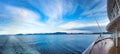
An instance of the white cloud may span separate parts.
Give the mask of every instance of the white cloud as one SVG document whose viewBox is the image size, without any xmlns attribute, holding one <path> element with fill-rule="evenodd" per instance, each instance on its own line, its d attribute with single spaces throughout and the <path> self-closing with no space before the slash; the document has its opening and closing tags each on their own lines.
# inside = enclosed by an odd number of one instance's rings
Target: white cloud
<svg viewBox="0 0 120 54">
<path fill-rule="evenodd" d="M 41 0 L 43 1 L 39 0 L 33 1 L 34 0 L 29 0 L 25 2 L 29 3 L 29 4 L 33 7 L 39 10 L 43 14 L 48 17 L 46 21 L 45 19 L 45 23 L 40 22 L 39 19 L 41 19 L 40 14 L 28 9 L 17 7 L 6 5 L 8 6 L 4 6 L 7 12 L 7 14 L 0 15 L 0 17 L 7 18 L 8 18 L 12 19 L 10 23 L 9 22 L 7 26 L 0 26 L 0 31 L 1 29 L 0 33 L 15 33 L 13 34 L 18 33 L 34 33 L 55 32 L 61 32 L 59 31 L 64 32 L 91 32 L 89 31 L 85 31 L 81 30 L 83 31 L 77 30 L 70 30 L 68 29 L 77 28 L 82 28 L 92 26 L 97 26 L 96 22 L 88 23 L 84 23 L 80 20 L 81 21 L 72 21 L 65 24 L 62 24 L 60 23 L 64 21 L 62 17 L 63 17 L 64 14 L 72 14 L 70 15 L 74 14 L 74 13 L 79 5 L 79 4 L 73 4 L 75 2 L 74 0 L 70 1 L 60 0 L 51 0 L 53 1 L 47 0 Z M 106 5 L 105 3 L 99 4 L 94 8 L 92 10 L 88 10 L 92 7 L 98 2 L 101 0 L 96 0 L 91 3 L 93 4 L 90 4 L 87 8 L 85 5 L 80 4 L 81 5 L 82 5 L 81 8 L 83 8 L 85 11 L 79 16 L 83 15 L 90 16 L 90 18 L 89 19 L 94 17 L 90 15 L 93 11 L 93 13 L 98 13 L 94 15 L 99 16 L 101 16 L 102 20 L 99 20 L 100 25 L 103 26 L 107 26 L 105 25 L 109 22 L 108 21 L 107 17 L 105 17 L 100 14 L 100 12 L 106 11 Z M 89 20 L 85 20 L 88 21 L 89 21 Z M 102 18 L 103 16 L 104 18 Z M 8 16 L 5 16 L 6 15 Z"/>
<path fill-rule="evenodd" d="M 73 5 L 73 2 L 75 1 L 71 1 L 59 0 L 51 0 L 53 1 L 47 0 L 41 0 L 43 1 L 39 0 L 35 1 L 29 0 L 28 2 L 32 5 L 38 9 L 44 14 L 48 17 L 48 20 L 45 22 L 52 26 L 56 26 L 56 25 L 61 23 L 62 21 L 63 23 L 63 18 L 62 18 L 64 14 L 69 13 L 71 14 L 74 13 L 77 7 L 77 5 Z"/>
<path fill-rule="evenodd" d="M 87 8 L 84 9 L 85 11 L 81 15 L 91 15 L 91 14 L 95 14 L 96 15 L 97 14 L 97 15 L 101 15 L 101 12 L 107 12 L 107 8 L 106 7 L 107 7 L 107 4 L 106 3 L 108 2 L 106 0 L 95 0 L 95 1 L 94 0 L 92 4 L 87 5 Z M 98 3 L 99 1 L 100 3 Z M 92 8 L 93 6 L 94 8 Z M 90 9 L 91 7 L 92 9 Z M 100 1 L 101 1 L 101 2 Z M 97 3 L 98 3 L 98 4 Z M 97 5 L 96 4 L 97 4 Z M 96 5 L 96 6 L 95 5 Z M 95 6 L 95 7 L 94 6 Z M 89 9 L 90 9 L 90 10 Z"/>
<path fill-rule="evenodd" d="M 65 29 L 70 29 L 75 28 L 84 27 L 86 26 L 82 23 L 80 23 L 73 21 L 71 22 L 69 22 L 63 25 L 61 25 L 58 27 Z"/>
<path fill-rule="evenodd" d="M 58 30 L 57 33 L 58 31 L 61 32 L 72 33 L 78 33 L 83 32 L 81 33 L 88 32 L 88 33 L 92 31 L 88 31 L 80 30 L 69 30 L 65 29 L 67 30 L 64 29 L 62 30 Z"/>
<path fill-rule="evenodd" d="M 9 14 L 11 14 L 9 16 L 13 18 L 13 23 L 16 22 L 17 22 L 17 24 L 26 23 L 30 24 L 28 23 L 38 25 L 42 26 L 44 24 L 40 23 L 38 22 L 40 21 L 38 21 L 40 17 L 37 13 L 33 12 L 33 11 L 22 8 L 15 7 L 11 6 L 7 6 L 6 9 L 7 9 Z"/>
<path fill-rule="evenodd" d="M 106 10 L 106 1 L 102 0 L 100 1 L 100 0 L 94 0 L 93 2 L 90 3 L 90 4 L 87 4 L 87 0 L 85 1 L 84 3 L 80 4 L 80 7 L 85 10 L 83 13 L 80 14 L 80 16 L 83 16 L 86 15 L 88 18 L 85 22 L 82 22 L 82 20 L 80 20 L 78 21 L 78 20 L 77 21 L 72 21 L 65 24 L 63 24 L 58 27 L 62 28 L 62 29 L 84 28 L 84 27 L 91 27 L 92 25 L 93 27 L 98 27 L 98 26 L 97 24 L 96 21 L 90 22 L 90 23 L 87 23 L 87 20 L 92 18 L 94 19 L 95 16 L 97 19 L 101 27 L 104 27 L 104 28 L 102 28 L 104 32 L 105 31 L 105 28 L 108 23 L 109 23 L 109 21 L 106 15 L 106 13 L 102 13 L 108 11 Z M 97 16 L 100 16 L 99 18 Z M 92 7 L 94 7 L 93 9 Z M 92 14 L 94 14 L 93 16 Z M 86 2 L 86 3 L 85 2 Z M 97 3 L 98 3 L 98 4 Z M 97 4 L 97 5 L 96 4 Z"/>
<path fill-rule="evenodd" d="M 86 23 L 88 22 L 84 23 L 79 21 L 71 21 L 73 22 L 69 22 L 65 24 L 63 24 L 59 26 L 61 29 L 65 30 L 74 31 L 70 29 L 79 28 L 92 27 L 98 27 L 98 25 L 96 21 L 92 23 Z M 106 26 L 109 22 L 108 18 L 103 18 L 103 20 L 97 20 L 100 26 L 101 27 L 105 27 L 100 29 L 102 29 L 102 31 L 106 31 L 106 27 L 105 29 Z M 82 32 L 80 31 L 84 32 L 82 31 L 87 32 L 93 32 L 91 31 L 79 30 L 77 30 L 77 31 Z M 96 30 L 96 32 L 97 32 L 97 31 Z M 76 30 L 75 30 L 75 31 L 76 31 Z"/>
<path fill-rule="evenodd" d="M 6 5 L 7 14 L 10 14 L 6 16 L 11 19 L 12 19 L 9 25 L 6 26 L 1 28 L 0 29 L 2 29 L 2 31 L 0 31 L 0 33 L 6 33 L 11 34 L 14 33 L 12 34 L 21 33 L 34 33 L 39 32 L 42 30 L 37 28 L 43 27 L 46 25 L 44 24 L 39 21 L 40 17 L 38 14 L 30 10 L 23 8 L 22 8 L 11 6 Z"/>
<path fill-rule="evenodd" d="M 62 1 L 58 0 L 48 1 L 50 0 L 42 0 L 44 1 L 38 0 L 37 2 L 33 1 L 28 1 L 30 4 L 37 8 L 42 12 L 44 13 L 42 14 L 45 14 L 48 18 L 47 22 L 45 22 L 51 25 L 54 25 L 61 22 L 62 21 L 62 17 L 63 11 Z"/>
</svg>

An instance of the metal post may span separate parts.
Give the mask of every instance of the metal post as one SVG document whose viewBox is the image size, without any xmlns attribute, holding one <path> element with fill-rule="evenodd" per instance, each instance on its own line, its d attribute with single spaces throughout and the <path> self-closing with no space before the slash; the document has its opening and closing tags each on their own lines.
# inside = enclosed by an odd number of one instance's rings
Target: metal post
<svg viewBox="0 0 120 54">
<path fill-rule="evenodd" d="M 115 31 L 115 41 L 116 45 L 115 43 L 116 47 L 118 47 L 118 31 L 116 26 Z"/>
<path fill-rule="evenodd" d="M 93 15 L 96 22 L 98 26 L 100 32 L 100 36 L 98 37 L 102 37 L 102 30 L 98 21 L 92 12 L 92 16 Z"/>
</svg>

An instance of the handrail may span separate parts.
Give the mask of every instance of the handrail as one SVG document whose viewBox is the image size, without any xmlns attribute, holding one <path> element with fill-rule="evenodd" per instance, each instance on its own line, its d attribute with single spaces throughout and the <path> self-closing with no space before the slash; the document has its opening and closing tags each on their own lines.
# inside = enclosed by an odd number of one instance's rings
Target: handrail
<svg viewBox="0 0 120 54">
<path fill-rule="evenodd" d="M 93 45 L 90 50 L 89 54 L 91 54 L 93 47 L 98 43 L 104 40 L 109 39 L 114 39 L 112 37 L 108 37 L 100 40 L 96 40 L 93 44 Z"/>
<path fill-rule="evenodd" d="M 98 43 L 104 40 L 109 39 L 114 39 L 111 37 L 106 37 L 102 39 L 98 39 L 91 44 L 82 54 L 91 54 L 91 50 L 92 51 L 94 46 Z"/>
</svg>

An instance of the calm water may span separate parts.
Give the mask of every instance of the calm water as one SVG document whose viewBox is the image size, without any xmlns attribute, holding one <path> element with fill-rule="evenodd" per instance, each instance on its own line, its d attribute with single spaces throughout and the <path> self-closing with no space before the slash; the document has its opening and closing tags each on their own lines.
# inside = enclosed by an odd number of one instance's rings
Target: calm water
<svg viewBox="0 0 120 54">
<path fill-rule="evenodd" d="M 95 39 L 99 36 L 97 35 L 33 35 L 35 36 L 32 35 L 30 36 L 19 36 L 20 40 L 21 39 L 26 43 L 30 45 L 40 52 L 42 54 L 80 54 L 95 40 L 97 40 Z"/>
<path fill-rule="evenodd" d="M 28 35 L 24 36 L 15 36 L 15 37 L 25 44 L 29 45 L 31 48 L 35 48 L 33 49 L 35 50 L 42 54 L 81 54 L 92 42 L 96 40 L 99 35 Z M 3 39 L 5 39 L 5 37 L 1 38 L 0 40 L 3 40 L 4 41 L 0 41 L 1 42 L 5 42 Z M 13 40 L 12 38 L 11 40 Z M 7 41 L 7 38 L 6 39 Z"/>
</svg>

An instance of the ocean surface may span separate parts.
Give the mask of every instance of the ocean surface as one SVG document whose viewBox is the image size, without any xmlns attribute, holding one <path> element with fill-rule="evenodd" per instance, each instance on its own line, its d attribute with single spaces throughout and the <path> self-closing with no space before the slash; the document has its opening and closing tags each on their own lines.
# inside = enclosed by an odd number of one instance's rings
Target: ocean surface
<svg viewBox="0 0 120 54">
<path fill-rule="evenodd" d="M 0 47 L 1 45 L 0 49 L 1 47 L 0 52 L 0 54 L 19 54 L 17 53 L 26 54 L 32 54 L 32 53 L 35 54 L 82 54 L 82 53 L 85 49 L 89 47 L 90 44 L 98 38 L 99 34 L 89 35 L 85 35 L 85 34 L 83 35 L 29 35 L 13 36 L 0 36 L 1 37 L 0 40 Z M 27 52 L 31 52 L 31 53 L 27 53 Z M 7 53 L 10 52 L 12 53 Z"/>
</svg>

